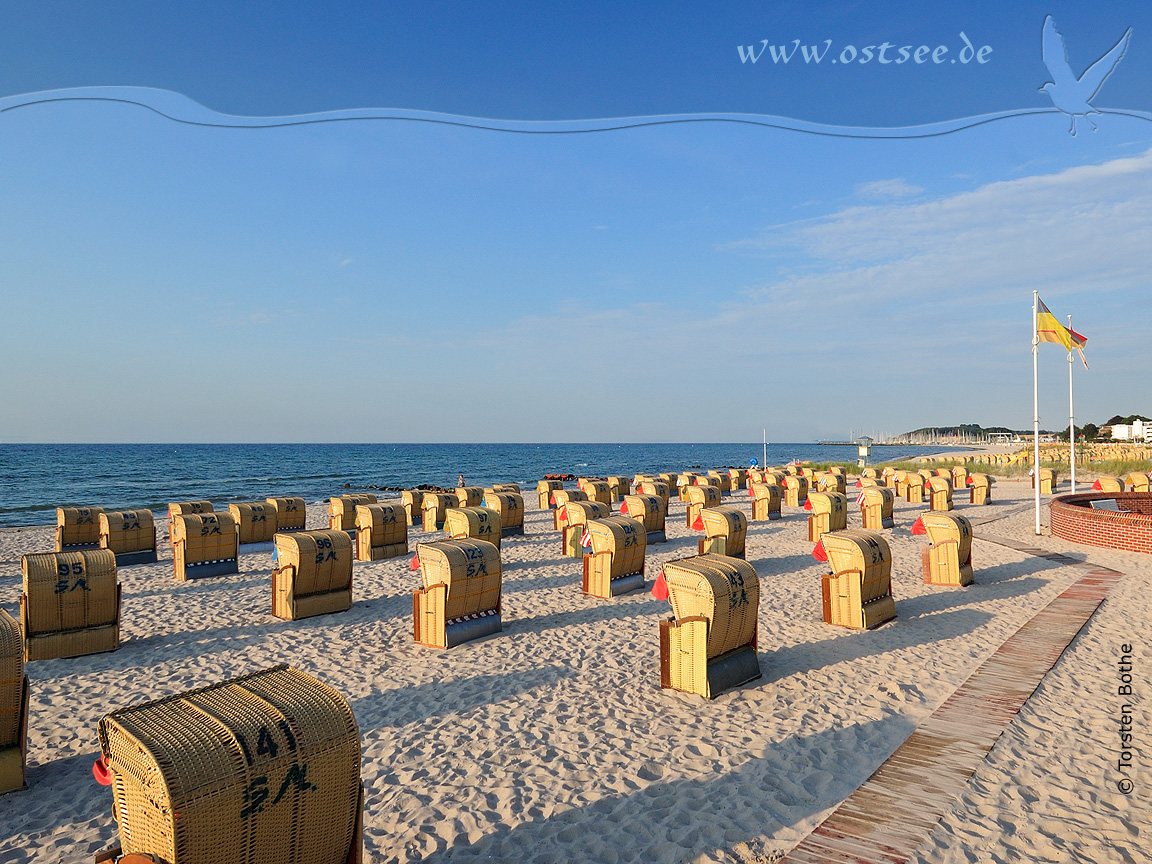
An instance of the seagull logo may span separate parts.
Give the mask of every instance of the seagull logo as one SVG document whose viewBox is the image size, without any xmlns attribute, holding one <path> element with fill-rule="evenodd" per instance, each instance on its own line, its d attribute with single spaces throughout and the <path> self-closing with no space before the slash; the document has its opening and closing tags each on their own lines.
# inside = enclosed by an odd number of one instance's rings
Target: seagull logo
<svg viewBox="0 0 1152 864">
<path fill-rule="evenodd" d="M 1070 133 L 1076 135 L 1076 117 L 1083 117 L 1095 132 L 1097 128 L 1088 115 L 1102 113 L 1089 104 L 1126 52 L 1132 31 L 1131 26 L 1113 47 L 1092 65 L 1077 79 L 1071 69 L 1063 36 L 1057 30 L 1052 16 L 1048 15 L 1044 21 L 1042 35 L 1042 51 L 1043 61 L 1054 80 L 1043 85 L 1040 90 L 1048 94 L 1056 108 L 1072 118 Z"/>
</svg>

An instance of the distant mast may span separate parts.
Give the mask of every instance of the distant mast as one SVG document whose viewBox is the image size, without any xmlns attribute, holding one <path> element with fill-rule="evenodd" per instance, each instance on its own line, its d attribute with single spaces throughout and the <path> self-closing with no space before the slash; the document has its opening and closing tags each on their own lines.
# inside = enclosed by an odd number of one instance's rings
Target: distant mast
<svg viewBox="0 0 1152 864">
<path fill-rule="evenodd" d="M 766 436 L 766 428 L 762 430 L 763 436 L 763 457 L 762 468 L 766 469 L 767 465 L 766 449 L 767 445 Z"/>
</svg>

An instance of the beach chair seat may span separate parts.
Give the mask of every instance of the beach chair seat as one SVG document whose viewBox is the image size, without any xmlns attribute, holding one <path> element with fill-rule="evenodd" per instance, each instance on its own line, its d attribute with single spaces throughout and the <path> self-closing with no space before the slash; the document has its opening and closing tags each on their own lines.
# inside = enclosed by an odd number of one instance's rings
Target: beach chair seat
<svg viewBox="0 0 1152 864">
<path fill-rule="evenodd" d="M 809 492 L 804 509 L 811 511 L 808 520 L 808 538 L 810 542 L 817 542 L 823 534 L 833 531 L 839 531 L 847 528 L 847 496 L 840 493 L 829 491 L 825 492 Z"/>
<path fill-rule="evenodd" d="M 484 494 L 483 506 L 494 511 L 499 515 L 501 536 L 506 537 L 524 534 L 524 503 L 523 498 L 519 493 L 508 491 L 491 491 Z"/>
<path fill-rule="evenodd" d="M 20 602 L 20 617 L 25 661 L 73 657 L 116 650 L 119 646 L 121 595 L 114 553 L 108 549 L 87 549 L 73 552 L 27 554 L 22 557 L 23 591 Z"/>
<path fill-rule="evenodd" d="M 127 511 L 103 512 L 98 516 L 100 548 L 109 549 L 115 553 L 117 568 L 157 562 L 157 535 L 151 510 Z"/>
<path fill-rule="evenodd" d="M 276 531 L 283 532 L 305 530 L 307 526 L 307 514 L 305 498 L 297 496 L 285 496 L 283 497 L 270 497 L 265 499 L 266 503 L 270 505 L 275 515 Z"/>
<path fill-rule="evenodd" d="M 283 533 L 274 536 L 274 568 L 272 572 L 272 615 L 285 620 L 295 620 L 349 610 L 352 604 L 353 542 L 348 533 L 339 529 Z"/>
<path fill-rule="evenodd" d="M 858 498 L 861 510 L 863 528 L 867 530 L 875 530 L 888 529 L 894 527 L 894 505 L 895 495 L 894 490 L 882 486 L 877 485 L 863 487 Z M 875 480 L 877 478 L 863 478 Z"/>
<path fill-rule="evenodd" d="M 719 506 L 722 500 L 720 486 L 712 484 L 706 484 L 688 487 L 686 491 L 686 523 L 688 528 L 695 530 L 703 530 L 704 526 L 699 515 L 704 508 Z"/>
<path fill-rule="evenodd" d="M 854 529 L 823 534 L 817 548 L 823 551 L 833 568 L 833 572 L 822 577 L 822 613 L 824 622 L 853 629 L 871 629 L 895 618 L 896 610 L 891 591 L 891 577 L 892 555 L 887 541 L 877 533 Z"/>
<path fill-rule="evenodd" d="M 57 507 L 56 511 L 55 552 L 76 551 L 87 548 L 97 548 L 99 544 L 99 515 L 105 511 L 99 507 Z"/>
<path fill-rule="evenodd" d="M 205 578 L 238 573 L 239 536 L 235 519 L 230 513 L 208 513 L 174 515 L 172 525 L 172 540 L 175 578 L 181 581 L 196 578 Z"/>
<path fill-rule="evenodd" d="M 930 511 L 918 517 L 932 544 L 921 551 L 924 584 L 939 585 L 965 586 L 973 582 L 973 569 L 971 557 L 972 531 L 970 520 L 963 516 Z"/>
<path fill-rule="evenodd" d="M 356 515 L 356 559 L 362 561 L 383 560 L 408 554 L 408 531 L 407 510 L 403 503 L 379 503 L 357 506 Z"/>
<path fill-rule="evenodd" d="M 626 496 L 621 503 L 620 514 L 638 520 L 643 524 L 646 535 L 646 543 L 651 544 L 657 542 L 666 542 L 666 500 L 658 494 L 635 494 Z"/>
<path fill-rule="evenodd" d="M 27 727 L 28 723 L 29 681 L 24 672 L 24 645 L 20 624 L 6 611 L 0 608 L 0 795 L 26 787 L 26 776 L 28 741 Z"/>
</svg>

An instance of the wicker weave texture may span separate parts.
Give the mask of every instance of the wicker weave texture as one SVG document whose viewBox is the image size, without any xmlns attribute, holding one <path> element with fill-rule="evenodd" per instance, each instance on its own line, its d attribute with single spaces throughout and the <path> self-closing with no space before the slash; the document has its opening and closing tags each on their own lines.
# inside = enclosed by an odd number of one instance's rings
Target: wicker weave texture
<svg viewBox="0 0 1152 864">
<path fill-rule="evenodd" d="M 294 595 L 298 597 L 351 589 L 353 569 L 353 545 L 350 536 L 345 532 L 338 529 L 322 530 L 276 534 L 274 538 L 276 559 L 278 567 L 275 572 L 292 570 Z"/>
<path fill-rule="evenodd" d="M 778 518 L 780 514 L 782 498 L 780 486 L 766 483 L 752 482 L 749 486 L 753 496 L 752 515 L 753 521 L 767 521 L 773 518 L 773 513 Z"/>
<path fill-rule="evenodd" d="M 271 507 L 275 514 L 276 531 L 285 531 L 304 530 L 306 526 L 307 515 L 305 498 L 296 496 L 270 497 L 264 500 Z"/>
<path fill-rule="evenodd" d="M 957 544 L 960 561 L 966 561 L 970 556 L 972 541 L 972 529 L 970 520 L 961 515 L 933 512 L 929 511 L 921 515 L 921 519 L 931 543 L 936 544 L 951 542 Z"/>
<path fill-rule="evenodd" d="M 570 502 L 585 502 L 589 500 L 587 493 L 579 489 L 571 490 L 557 489 L 552 494 L 552 498 L 558 510 Z M 606 506 L 608 502 L 603 502 Z"/>
<path fill-rule="evenodd" d="M 375 504 L 373 505 L 358 505 L 356 510 L 357 552 L 357 560 L 368 561 L 407 553 L 407 511 L 403 504 Z M 385 548 L 389 548 L 389 555 L 382 554 Z"/>
<path fill-rule="evenodd" d="M 537 482 L 538 505 L 540 510 L 548 510 L 552 504 L 552 496 L 553 492 L 563 489 L 563 485 L 561 481 L 553 480 L 541 480 Z"/>
<path fill-rule="evenodd" d="M 493 544 L 486 541 L 469 539 L 465 540 L 451 540 L 422 544 L 417 547 L 423 583 L 426 590 L 442 584 L 447 588 L 443 609 L 445 619 L 452 619 L 467 615 L 497 609 L 501 598 L 501 565 L 500 550 Z"/>
<path fill-rule="evenodd" d="M 615 475 L 605 478 L 609 488 L 610 499 L 610 503 L 615 503 L 619 501 L 630 492 L 631 485 L 628 477 L 624 476 Z"/>
<path fill-rule="evenodd" d="M 703 523 L 706 539 L 724 538 L 724 555 L 738 557 L 744 555 L 748 521 L 742 510 L 728 506 L 719 506 L 702 510 L 700 516 Z"/>
<path fill-rule="evenodd" d="M 153 515 L 150 510 L 124 511 L 107 512 L 99 514 L 99 542 L 101 548 L 109 549 L 117 554 L 123 554 L 156 549 L 156 534 Z"/>
<path fill-rule="evenodd" d="M 747 488 L 749 473 L 748 469 L 740 468 L 733 468 L 728 470 L 728 475 L 730 479 L 730 485 L 732 490 L 743 489 Z"/>
<path fill-rule="evenodd" d="M 607 482 L 581 478 L 578 482 L 578 488 L 586 494 L 589 500 L 591 500 L 610 505 L 612 501 L 611 491 Z"/>
<path fill-rule="evenodd" d="M 524 522 L 524 505 L 523 498 L 518 492 L 504 491 L 485 492 L 482 506 L 497 512 L 502 532 L 510 528 L 523 528 Z"/>
<path fill-rule="evenodd" d="M 623 502 L 627 516 L 639 520 L 643 525 L 646 533 L 665 531 L 666 525 L 666 501 L 662 496 L 655 494 L 626 495 Z"/>
<path fill-rule="evenodd" d="M 177 571 L 182 570 L 185 565 L 203 562 L 234 559 L 238 557 L 239 536 L 236 521 L 229 512 L 176 515 L 172 523 L 172 541 Z"/>
<path fill-rule="evenodd" d="M 213 506 L 210 501 L 189 501 L 185 502 L 171 502 L 168 506 L 168 514 L 169 520 L 178 515 L 210 513 L 214 512 Z"/>
<path fill-rule="evenodd" d="M 695 479 L 695 485 L 701 487 L 713 487 L 725 492 L 723 481 L 727 479 L 726 476 L 722 476 L 717 473 L 710 473 L 706 475 L 698 475 Z"/>
<path fill-rule="evenodd" d="M 23 640 L 18 622 L 4 610 L 0 608 L 0 749 L 18 746 L 20 742 L 21 709 L 24 673 L 23 658 Z"/>
<path fill-rule="evenodd" d="M 881 486 L 864 486 L 861 492 L 863 499 L 861 506 L 864 528 L 873 530 L 883 528 L 883 521 L 893 519 L 895 495 L 894 490 Z"/>
<path fill-rule="evenodd" d="M 337 496 L 329 498 L 329 529 L 351 531 L 355 530 L 356 507 L 363 504 L 377 504 L 376 494 L 366 493 Z"/>
<path fill-rule="evenodd" d="M 166 864 L 211 864 L 229 862 L 252 864 L 343 864 L 348 859 L 357 823 L 361 756 L 358 726 L 348 703 L 336 690 L 291 667 L 281 666 L 197 690 L 113 712 L 99 722 L 101 750 L 111 773 L 114 807 L 124 853 L 151 854 Z"/>
<path fill-rule="evenodd" d="M 475 507 L 480 506 L 483 500 L 484 491 L 483 487 L 474 486 L 458 487 L 454 493 L 457 500 L 457 507 Z"/>
<path fill-rule="evenodd" d="M 1100 475 L 1097 481 L 1100 491 L 1104 492 L 1119 493 L 1124 491 L 1124 485 L 1120 478 L 1112 475 Z M 1040 488 L 1042 493 L 1050 494 L 1052 490 L 1052 480 L 1041 473 L 1041 484 Z M 1050 471 L 1050 469 L 1041 469 L 1041 471 Z M 1036 486 L 1033 481 L 1033 488 Z"/>
<path fill-rule="evenodd" d="M 1124 479 L 1124 482 L 1129 491 L 1136 492 L 1148 492 L 1150 485 L 1150 478 L 1141 471 L 1130 472 Z"/>
<path fill-rule="evenodd" d="M 708 620 L 707 647 L 706 657 L 710 659 L 751 642 L 756 631 L 759 597 L 759 579 L 754 568 L 744 560 L 726 556 L 709 554 L 664 563 L 663 570 L 675 616 L 680 619 L 702 616 Z"/>
<path fill-rule="evenodd" d="M 502 534 L 502 527 L 499 512 L 479 506 L 453 508 L 446 511 L 444 529 L 449 539 L 457 540 L 468 539 L 487 541 L 499 548 Z"/>
<path fill-rule="evenodd" d="M 64 547 L 82 545 L 97 545 L 99 538 L 98 516 L 105 511 L 99 507 L 58 507 L 56 511 L 57 525 L 56 536 L 57 546 L 56 551 L 62 551 Z"/>
<path fill-rule="evenodd" d="M 445 524 L 446 512 L 458 506 L 458 500 L 455 494 L 426 492 L 423 496 L 422 504 L 423 524 L 423 531 L 430 532 L 437 530 Z"/>
<path fill-rule="evenodd" d="M 643 523 L 628 516 L 612 516 L 607 518 L 591 520 L 587 524 L 594 560 L 606 556 L 610 563 L 608 574 L 610 579 L 643 571 L 646 549 L 646 534 Z"/>
<path fill-rule="evenodd" d="M 799 475 L 787 475 L 784 479 L 784 502 L 787 506 L 794 507 L 802 507 L 808 496 L 808 479 Z"/>
<path fill-rule="evenodd" d="M 518 495 L 522 495 L 522 491 L 520 485 L 516 483 L 501 483 L 499 484 L 493 484 L 493 486 L 485 489 L 485 493 L 491 492 L 504 493 L 509 493 Z"/>
<path fill-rule="evenodd" d="M 236 521 L 240 544 L 269 542 L 277 531 L 277 511 L 266 502 L 241 502 L 229 504 L 229 512 Z"/>
<path fill-rule="evenodd" d="M 666 513 L 669 505 L 670 497 L 670 488 L 666 482 L 658 480 L 646 481 L 641 482 L 638 487 L 640 494 L 647 495 L 656 495 L 662 499 L 665 513 Z"/>
<path fill-rule="evenodd" d="M 22 565 L 26 638 L 37 636 L 117 624 L 119 611 L 117 570 L 112 550 L 98 549 L 72 552 L 31 554 L 23 556 Z"/>
<path fill-rule="evenodd" d="M 856 628 L 867 628 L 888 619 L 895 614 L 891 599 L 891 550 L 883 536 L 872 532 L 853 529 L 826 534 L 821 539 L 834 571 L 831 577 L 827 577 L 826 620 L 830 623 Z"/>
</svg>

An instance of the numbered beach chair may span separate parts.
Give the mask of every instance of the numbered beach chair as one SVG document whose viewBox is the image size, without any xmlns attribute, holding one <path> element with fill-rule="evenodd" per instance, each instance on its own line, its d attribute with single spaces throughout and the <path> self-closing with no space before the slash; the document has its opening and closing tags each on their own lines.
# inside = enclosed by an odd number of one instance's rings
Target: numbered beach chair
<svg viewBox="0 0 1152 864">
<path fill-rule="evenodd" d="M 236 522 L 240 545 L 270 543 L 278 529 L 277 510 L 266 502 L 243 502 L 229 504 L 229 513 Z"/>
<path fill-rule="evenodd" d="M 59 552 L 98 548 L 99 544 L 99 515 L 105 511 L 99 507 L 57 507 L 56 512 L 57 525 L 55 533 L 55 551 Z"/>
<path fill-rule="evenodd" d="M 759 579 L 753 567 L 742 559 L 709 554 L 664 563 L 661 580 L 673 607 L 673 616 L 660 622 L 660 656 L 661 688 L 693 693 L 711 700 L 724 692 L 761 676 L 756 650 L 756 634 L 759 597 Z"/>
<path fill-rule="evenodd" d="M 970 521 L 964 516 L 929 511 L 921 515 L 918 520 L 932 545 L 922 550 L 923 583 L 934 585 L 965 586 L 973 582 L 973 570 L 971 558 L 972 530 Z M 919 527 L 914 526 L 913 533 L 920 533 Z"/>
<path fill-rule="evenodd" d="M 868 530 L 875 530 L 888 529 L 894 527 L 894 503 L 895 497 L 894 490 L 881 486 L 864 486 L 857 499 L 861 510 L 863 529 Z"/>
<path fill-rule="evenodd" d="M 654 494 L 626 495 L 622 502 L 620 514 L 638 520 L 643 524 L 647 543 L 666 542 L 666 501 L 661 496 Z"/>
<path fill-rule="evenodd" d="M 121 853 L 138 861 L 161 861 L 167 864 L 324 862 L 357 864 L 363 860 L 360 732 L 348 702 L 337 690 L 289 666 L 278 666 L 238 678 L 115 711 L 101 719 L 98 727 L 101 756 L 94 770 L 111 788 L 120 844 L 96 860 L 111 860 Z"/>
<path fill-rule="evenodd" d="M 266 502 L 272 509 L 275 514 L 276 531 L 283 532 L 305 530 L 307 518 L 305 498 L 296 496 L 272 497 L 266 498 Z"/>
<path fill-rule="evenodd" d="M 797 474 L 789 474 L 784 479 L 784 504 L 791 507 L 803 507 L 807 500 L 809 487 L 807 478 Z"/>
<path fill-rule="evenodd" d="M 495 511 L 499 517 L 501 537 L 524 535 L 524 503 L 523 498 L 519 493 L 500 491 L 485 492 L 483 504 L 485 508 Z"/>
<path fill-rule="evenodd" d="M 967 478 L 970 494 L 970 503 L 983 505 L 990 504 L 992 500 L 991 490 L 992 482 L 992 477 L 986 474 L 978 473 L 973 473 Z"/>
<path fill-rule="evenodd" d="M 563 489 L 563 485 L 562 481 L 554 480 L 540 480 L 537 484 L 538 502 L 540 510 L 546 510 L 556 507 L 552 501 L 552 495 L 555 491 Z"/>
<path fill-rule="evenodd" d="M 605 478 L 608 485 L 610 500 L 609 504 L 615 504 L 621 501 L 625 495 L 630 494 L 631 488 L 629 479 L 625 476 L 612 475 Z"/>
<path fill-rule="evenodd" d="M 238 573 L 239 537 L 235 520 L 229 513 L 200 513 L 174 516 L 172 524 L 172 541 L 175 579 L 182 581 L 197 578 L 205 578 Z"/>
<path fill-rule="evenodd" d="M 480 507 L 483 501 L 484 491 L 483 487 L 475 486 L 456 487 L 454 494 L 457 502 L 456 507 Z"/>
<path fill-rule="evenodd" d="M 700 518 L 701 511 L 706 508 L 719 506 L 721 502 L 721 491 L 718 485 L 709 484 L 689 487 L 686 492 L 686 523 L 688 528 L 695 530 L 703 530 L 704 526 Z"/>
<path fill-rule="evenodd" d="M 117 567 L 122 567 L 155 563 L 157 559 L 157 536 L 151 510 L 135 510 L 100 513 L 99 518 L 99 548 L 109 549 L 115 554 Z"/>
<path fill-rule="evenodd" d="M 824 533 L 843 530 L 847 527 L 847 496 L 834 492 L 813 492 L 808 495 L 805 509 L 811 511 L 808 520 L 808 539 L 812 542 L 817 542 Z"/>
<path fill-rule="evenodd" d="M 272 615 L 285 620 L 294 620 L 349 610 L 352 604 L 353 543 L 347 532 L 338 529 L 275 534 L 274 562 L 276 566 L 272 573 Z"/>
<path fill-rule="evenodd" d="M 588 500 L 597 501 L 611 506 L 612 500 L 611 492 L 607 481 L 594 480 L 581 477 L 578 481 L 578 488 L 584 492 L 587 496 Z"/>
<path fill-rule="evenodd" d="M 423 531 L 428 533 L 443 529 L 446 521 L 446 511 L 458 507 L 458 497 L 453 494 L 443 493 L 425 492 L 422 499 Z"/>
<path fill-rule="evenodd" d="M 1093 490 L 1109 493 L 1119 493 L 1124 491 L 1124 485 L 1122 480 L 1118 477 L 1110 475 L 1101 475 L 1095 482 L 1092 487 Z M 1044 479 L 1042 476 L 1041 481 L 1041 494 L 1045 491 Z"/>
<path fill-rule="evenodd" d="M 73 657 L 116 650 L 119 646 L 120 600 L 121 594 L 114 553 L 106 548 L 73 552 L 28 554 L 22 557 L 23 591 L 20 604 L 21 626 L 25 661 Z"/>
<path fill-rule="evenodd" d="M 354 538 L 356 530 L 356 507 L 360 505 L 377 503 L 377 495 L 370 493 L 361 493 L 348 495 L 330 497 L 329 502 L 329 522 L 328 526 L 330 530 L 342 530 L 348 533 L 350 537 Z"/>
<path fill-rule="evenodd" d="M 502 531 L 499 512 L 483 507 L 459 507 L 446 510 L 444 530 L 448 538 L 453 540 L 468 539 L 482 540 L 493 543 L 498 549 L 501 544 Z"/>
<path fill-rule="evenodd" d="M 867 531 L 851 529 L 825 534 L 814 551 L 814 558 L 830 561 L 834 572 L 822 576 L 822 616 L 825 623 L 856 629 L 870 629 L 895 618 L 896 610 L 891 591 L 891 572 L 892 558 L 889 545 L 881 535 Z"/>
<path fill-rule="evenodd" d="M 734 491 L 747 489 L 748 484 L 749 470 L 742 468 L 733 468 L 728 471 L 730 482 L 730 488 Z"/>
<path fill-rule="evenodd" d="M 430 647 L 451 648 L 468 641 L 501 631 L 501 568 L 500 551 L 494 544 L 479 540 L 450 540 L 417 545 L 417 557 L 424 588 L 413 592 L 414 642 Z"/>
<path fill-rule="evenodd" d="M 195 515 L 210 514 L 214 512 L 213 504 L 208 501 L 188 501 L 184 502 L 169 502 L 167 518 L 168 526 L 168 535 L 171 542 L 173 535 L 173 525 L 176 517 L 183 515 Z"/>
<path fill-rule="evenodd" d="M 405 555 L 409 552 L 407 512 L 404 504 L 377 503 L 379 504 L 358 505 L 356 511 L 356 559 L 362 561 L 382 560 Z"/>
<path fill-rule="evenodd" d="M 561 531 L 560 511 L 568 502 L 581 502 L 590 500 L 584 491 L 579 489 L 569 490 L 559 489 L 552 493 L 551 500 L 555 508 L 553 511 L 554 530 Z M 604 506 L 610 511 L 609 505 L 605 504 Z"/>
<path fill-rule="evenodd" d="M 715 554 L 738 558 L 745 557 L 745 544 L 748 524 L 747 517 L 739 508 L 728 506 L 718 506 L 702 509 L 699 515 L 706 537 L 698 541 L 698 551 L 700 555 Z"/>
<path fill-rule="evenodd" d="M 657 480 L 646 480 L 641 482 L 638 487 L 638 494 L 649 495 L 656 495 L 662 499 L 664 512 L 667 514 L 671 496 L 670 492 L 670 488 L 665 481 Z"/>
<path fill-rule="evenodd" d="M 611 516 L 589 521 L 586 527 L 591 543 L 591 552 L 583 554 L 583 592 L 588 595 L 606 599 L 644 587 L 644 570 L 646 550 L 646 536 L 643 524 L 636 519 L 626 516 Z"/>
<path fill-rule="evenodd" d="M 775 484 L 752 482 L 749 490 L 753 497 L 752 516 L 752 521 L 762 521 L 779 520 L 781 516 L 781 487 Z"/>
<path fill-rule="evenodd" d="M 950 476 L 934 476 L 928 481 L 929 505 L 931 511 L 945 512 L 954 509 L 953 500 L 952 481 Z"/>
<path fill-rule="evenodd" d="M 586 501 L 570 501 L 561 506 L 556 512 L 556 517 L 559 523 L 561 535 L 561 554 L 566 557 L 582 558 L 583 554 L 581 539 L 586 526 L 591 520 L 607 518 L 612 514 L 608 504 Z"/>
<path fill-rule="evenodd" d="M 23 639 L 19 623 L 4 610 L 0 608 L 0 795 L 26 787 L 26 769 L 28 738 L 27 732 L 28 720 L 29 682 L 23 668 L 24 656 Z"/>
<path fill-rule="evenodd" d="M 424 491 L 420 490 L 404 490 L 401 494 L 401 501 L 405 511 L 406 521 L 408 526 L 413 526 L 422 525 L 423 513 L 422 515 Z"/>
</svg>

